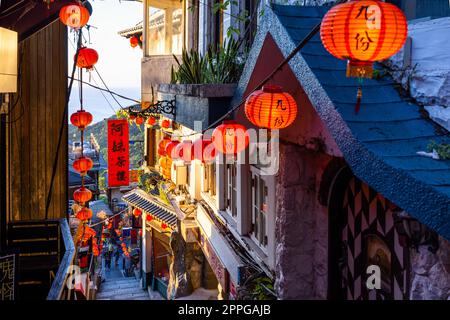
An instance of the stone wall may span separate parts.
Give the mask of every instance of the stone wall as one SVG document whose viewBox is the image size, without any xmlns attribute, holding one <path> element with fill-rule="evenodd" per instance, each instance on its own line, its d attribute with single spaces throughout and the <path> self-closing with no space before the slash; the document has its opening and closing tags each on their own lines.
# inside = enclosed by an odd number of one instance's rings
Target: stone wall
<svg viewBox="0 0 450 320">
<path fill-rule="evenodd" d="M 411 282 L 410 299 L 415 300 L 450 300 L 450 243 L 442 238 L 440 238 L 440 247 L 436 254 L 431 253 L 426 246 L 420 246 L 418 250 L 411 250 Z"/>
<path fill-rule="evenodd" d="M 326 166 L 331 159 L 328 155 L 308 150 L 297 145 L 280 144 L 280 169 L 277 181 L 277 195 L 276 239 L 277 243 L 276 252 L 276 275 L 275 288 L 279 299 L 327 299 L 328 255 L 328 219 L 327 208 L 320 204 L 318 198 L 320 181 Z"/>
</svg>

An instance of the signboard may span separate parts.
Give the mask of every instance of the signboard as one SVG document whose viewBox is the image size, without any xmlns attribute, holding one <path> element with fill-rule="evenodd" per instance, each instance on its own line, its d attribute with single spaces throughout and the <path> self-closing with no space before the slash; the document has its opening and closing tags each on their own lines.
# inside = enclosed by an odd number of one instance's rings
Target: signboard
<svg viewBox="0 0 450 320">
<path fill-rule="evenodd" d="M 127 120 L 108 120 L 108 183 L 109 187 L 113 187 L 128 186 L 130 181 L 129 176 L 129 130 Z"/>
<path fill-rule="evenodd" d="M 224 291 L 227 292 L 229 291 L 229 279 L 228 272 L 225 267 L 222 263 L 209 242 L 206 238 L 203 232 L 200 232 L 200 244 L 203 250 L 202 250 L 210 265 L 210 266 L 214 273 L 218 281 L 221 285 Z"/>
<path fill-rule="evenodd" d="M 0 257 L 0 300 L 14 300 L 16 295 L 17 265 L 16 255 L 9 255 L 7 256 Z"/>
</svg>

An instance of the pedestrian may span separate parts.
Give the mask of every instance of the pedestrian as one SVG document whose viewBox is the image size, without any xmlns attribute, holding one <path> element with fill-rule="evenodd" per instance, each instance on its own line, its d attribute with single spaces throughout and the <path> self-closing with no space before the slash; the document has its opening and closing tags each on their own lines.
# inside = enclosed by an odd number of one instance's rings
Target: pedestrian
<svg viewBox="0 0 450 320">
<path fill-rule="evenodd" d="M 105 254 L 106 269 L 109 271 L 111 267 L 111 252 L 107 251 Z"/>
<path fill-rule="evenodd" d="M 118 267 L 118 266 L 120 255 L 119 247 L 117 245 L 115 253 L 115 266 Z"/>
</svg>

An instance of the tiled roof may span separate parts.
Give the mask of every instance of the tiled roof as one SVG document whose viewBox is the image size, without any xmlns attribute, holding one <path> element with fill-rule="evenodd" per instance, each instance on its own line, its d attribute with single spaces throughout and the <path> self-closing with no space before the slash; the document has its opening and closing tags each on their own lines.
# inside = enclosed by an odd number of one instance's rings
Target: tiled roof
<svg viewBox="0 0 450 320">
<path fill-rule="evenodd" d="M 127 37 L 127 38 L 138 33 L 142 33 L 143 31 L 143 23 L 141 22 L 136 25 L 136 26 L 119 31 L 118 34 L 123 37 Z"/>
<path fill-rule="evenodd" d="M 356 99 L 357 79 L 346 77 L 346 61 L 340 60 L 330 55 L 323 46 L 319 34 L 316 34 L 289 64 L 292 70 L 303 87 L 315 109 L 332 135 L 355 175 L 389 199 L 448 239 L 450 239 L 450 161 L 440 161 L 418 156 L 417 151 L 425 151 L 430 141 L 450 143 L 449 133 L 425 117 L 421 108 L 408 98 L 402 97 L 397 86 L 389 75 L 378 79 L 364 80 L 362 104 L 359 114 L 354 113 Z M 257 48 L 263 40 L 269 31 L 286 57 L 320 21 L 330 7 L 315 7 L 274 5 L 264 17 L 266 26 L 259 32 L 255 41 Z"/>
<path fill-rule="evenodd" d="M 171 229 L 176 229 L 177 223 L 177 217 L 175 211 L 167 206 L 161 203 L 154 197 L 150 195 L 139 189 L 135 189 L 122 197 L 123 201 L 124 201 L 134 207 L 136 207 L 145 212 L 151 215 L 156 219 L 167 224 Z"/>
</svg>

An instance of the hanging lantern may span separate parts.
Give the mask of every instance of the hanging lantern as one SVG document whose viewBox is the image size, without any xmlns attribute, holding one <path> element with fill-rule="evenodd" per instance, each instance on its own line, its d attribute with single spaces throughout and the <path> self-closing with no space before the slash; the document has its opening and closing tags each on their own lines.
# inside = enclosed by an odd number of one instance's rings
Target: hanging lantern
<svg viewBox="0 0 450 320">
<path fill-rule="evenodd" d="M 166 119 L 161 122 L 161 127 L 167 129 L 171 127 L 171 121 Z"/>
<path fill-rule="evenodd" d="M 150 214 L 146 214 L 146 221 L 150 222 L 151 220 L 152 222 L 153 218 Z"/>
<path fill-rule="evenodd" d="M 165 228 L 166 230 L 168 226 L 166 225 L 168 224 L 163 223 L 161 223 L 161 229 L 165 230 Z"/>
<path fill-rule="evenodd" d="M 134 121 L 136 118 L 136 116 L 131 114 L 130 113 L 129 118 L 130 120 Z"/>
<path fill-rule="evenodd" d="M 171 142 L 171 140 L 167 138 L 164 138 L 159 142 L 158 147 L 158 155 L 162 156 L 166 156 L 166 149 L 167 145 Z"/>
<path fill-rule="evenodd" d="M 123 241 L 123 237 L 120 237 L 119 240 L 122 241 Z"/>
<path fill-rule="evenodd" d="M 93 119 L 92 114 L 86 111 L 82 110 L 78 110 L 78 111 L 72 114 L 70 118 L 72 125 L 77 126 L 79 130 L 83 130 L 91 123 Z"/>
<path fill-rule="evenodd" d="M 142 125 L 144 122 L 144 118 L 143 118 L 139 116 L 137 116 L 135 120 L 135 123 L 138 125 Z"/>
<path fill-rule="evenodd" d="M 89 10 L 81 4 L 75 3 L 71 3 L 73 4 L 66 5 L 61 8 L 59 15 L 59 17 L 62 23 L 72 28 L 78 29 L 84 27 L 88 23 L 90 16 Z"/>
<path fill-rule="evenodd" d="M 162 174 L 165 179 L 170 179 L 171 175 L 171 172 L 172 160 L 166 156 L 160 158 L 159 163 L 161 171 Z"/>
<path fill-rule="evenodd" d="M 174 160 L 182 160 L 185 162 L 189 162 L 193 160 L 193 144 L 191 140 L 185 140 L 176 146 L 172 153 L 173 159 Z"/>
<path fill-rule="evenodd" d="M 266 85 L 260 90 L 253 92 L 247 99 L 245 105 L 245 113 L 248 119 L 255 125 L 262 128 L 273 129 L 282 129 L 288 127 L 295 119 L 297 115 L 297 105 L 294 99 L 290 94 L 283 92 L 281 86 L 271 85 Z"/>
<path fill-rule="evenodd" d="M 84 233 L 83 240 L 86 241 L 95 236 L 96 235 L 96 231 L 90 227 L 86 225 L 84 228 Z"/>
<path fill-rule="evenodd" d="M 74 161 L 73 163 L 73 167 L 75 171 L 77 171 L 81 176 L 86 175 L 89 170 L 92 169 L 93 165 L 93 161 L 88 157 L 82 156 Z"/>
<path fill-rule="evenodd" d="M 330 9 L 324 17 L 322 21 L 320 32 L 322 41 L 325 48 L 334 56 L 340 59 L 348 60 L 347 71 L 347 76 L 352 77 L 367 78 L 371 78 L 373 73 L 373 63 L 376 61 L 381 61 L 386 59 L 397 53 L 403 46 L 406 40 L 407 34 L 407 20 L 403 13 L 399 8 L 392 4 L 376 0 L 351 1 L 337 5 Z"/>
<path fill-rule="evenodd" d="M 193 142 L 193 152 L 194 158 L 199 160 L 204 163 L 211 163 L 215 160 L 216 154 L 216 149 L 211 139 L 208 139 L 200 138 Z"/>
<path fill-rule="evenodd" d="M 179 145 L 180 142 L 176 140 L 173 140 L 167 144 L 165 149 L 165 153 L 168 157 L 173 158 L 172 155 L 173 152 L 177 145 Z"/>
<path fill-rule="evenodd" d="M 157 121 L 155 117 L 151 116 L 150 116 L 147 121 L 147 124 L 151 126 L 155 125 Z"/>
<path fill-rule="evenodd" d="M 140 209 L 136 208 L 133 210 L 133 214 L 135 218 L 137 218 L 141 216 L 142 215 L 142 211 Z"/>
<path fill-rule="evenodd" d="M 91 210 L 87 208 L 83 208 L 77 212 L 75 216 L 78 219 L 82 221 L 85 221 L 91 219 L 93 215 L 92 210 Z"/>
<path fill-rule="evenodd" d="M 76 63 L 78 68 L 84 68 L 89 70 L 93 69 L 94 65 L 98 62 L 99 57 L 97 52 L 93 49 L 85 47 L 81 48 L 80 48 L 77 59 Z"/>
<path fill-rule="evenodd" d="M 85 202 L 89 201 L 92 197 L 92 192 L 88 189 L 86 187 L 82 186 L 74 192 L 73 197 L 74 200 L 79 203 L 83 205 Z"/>
<path fill-rule="evenodd" d="M 137 47 L 139 44 L 139 40 L 136 36 L 132 36 L 131 38 L 130 36 L 130 46 L 133 48 Z"/>
<path fill-rule="evenodd" d="M 142 229 L 140 229 L 139 232 L 139 236 L 142 237 Z"/>
<path fill-rule="evenodd" d="M 248 146 L 249 142 L 249 135 L 245 127 L 232 120 L 223 121 L 223 123 L 214 129 L 212 136 L 212 140 L 217 151 L 227 155 L 236 155 L 244 150 Z"/>
</svg>

